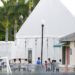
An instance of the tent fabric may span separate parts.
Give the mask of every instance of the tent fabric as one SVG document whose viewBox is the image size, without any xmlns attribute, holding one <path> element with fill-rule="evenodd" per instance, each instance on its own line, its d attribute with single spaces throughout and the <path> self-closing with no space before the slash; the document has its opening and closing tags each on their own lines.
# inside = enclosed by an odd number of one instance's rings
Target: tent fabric
<svg viewBox="0 0 75 75">
<path fill-rule="evenodd" d="M 58 0 L 40 0 L 40 1 L 33 11 L 28 18 L 24 23 L 18 32 L 16 36 L 16 38 L 23 38 L 28 37 L 32 37 L 36 36 L 34 37 L 41 36 L 41 25 L 44 24 L 44 36 L 59 37 L 61 37 L 68 34 L 75 32 L 75 18 L 63 4 Z M 43 20 L 44 22 L 41 21 Z"/>
</svg>

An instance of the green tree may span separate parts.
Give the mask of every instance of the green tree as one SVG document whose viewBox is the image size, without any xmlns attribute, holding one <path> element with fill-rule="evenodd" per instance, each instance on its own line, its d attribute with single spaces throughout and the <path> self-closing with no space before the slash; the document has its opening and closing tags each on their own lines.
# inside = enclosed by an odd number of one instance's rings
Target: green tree
<svg viewBox="0 0 75 75">
<path fill-rule="evenodd" d="M 30 9 L 33 9 L 36 5 L 39 0 L 30 0 L 26 3 L 25 4 L 25 0 L 10 0 L 4 1 L 6 0 L 1 0 L 4 6 L 2 7 L 0 7 L 0 40 L 5 40 L 6 38 L 6 41 L 14 40 L 15 38 L 15 36 L 17 32 L 26 19 L 29 15 L 29 10 L 33 11 Z M 32 2 L 31 8 L 30 6 L 30 2 Z"/>
</svg>

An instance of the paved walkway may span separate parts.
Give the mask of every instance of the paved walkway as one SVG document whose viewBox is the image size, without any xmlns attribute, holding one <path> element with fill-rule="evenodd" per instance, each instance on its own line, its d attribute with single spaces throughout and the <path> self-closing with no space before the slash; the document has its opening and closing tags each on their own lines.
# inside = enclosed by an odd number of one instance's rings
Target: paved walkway
<svg viewBox="0 0 75 75">
<path fill-rule="evenodd" d="M 28 72 L 30 73 L 27 72 L 24 72 L 20 73 L 22 72 L 19 72 L 10 74 L 0 73 L 0 75 L 75 75 L 75 73 L 63 73 L 57 72 L 59 73 L 53 72 L 49 72 L 48 74 L 47 72 L 39 73 L 41 72 L 37 73 L 39 72 L 33 73 Z"/>
<path fill-rule="evenodd" d="M 48 73 L 44 72 L 46 73 L 15 73 L 17 74 L 13 73 L 12 75 L 75 75 L 75 73 L 53 73 L 55 72 Z"/>
</svg>

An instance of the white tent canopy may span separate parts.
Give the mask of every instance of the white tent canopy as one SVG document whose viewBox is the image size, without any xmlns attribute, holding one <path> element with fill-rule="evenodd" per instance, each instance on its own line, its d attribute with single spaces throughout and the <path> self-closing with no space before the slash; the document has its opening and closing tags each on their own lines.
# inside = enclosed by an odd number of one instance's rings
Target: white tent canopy
<svg viewBox="0 0 75 75">
<path fill-rule="evenodd" d="M 17 40 L 16 38 L 16 42 L 17 50 L 15 52 L 19 54 L 15 55 L 13 53 L 14 57 L 21 58 L 19 57 L 23 58 L 27 58 L 30 59 L 28 58 L 30 49 L 32 52 L 32 58 L 31 58 L 33 63 L 35 63 L 35 62 L 37 58 L 37 57 L 41 57 L 41 38 L 38 37 L 41 37 L 41 29 L 42 29 L 41 25 L 44 24 L 44 38 L 45 36 L 43 43 L 44 41 L 43 52 L 43 61 L 45 61 L 49 56 L 52 59 L 56 59 L 58 62 L 60 58 L 61 60 L 62 58 L 62 50 L 61 46 L 59 49 L 58 47 L 56 48 L 55 49 L 54 45 L 58 45 L 59 43 L 59 42 L 56 37 L 61 37 L 68 34 L 75 32 L 75 17 L 73 17 L 73 16 L 65 6 L 58 0 L 40 0 L 40 1 L 33 11 L 25 22 L 20 29 L 16 36 Z M 48 42 L 47 40 L 48 38 Z"/>
<path fill-rule="evenodd" d="M 41 24 L 43 24 L 42 21 L 43 19 L 45 21 L 44 26 L 44 36 L 51 36 L 58 37 L 63 36 L 67 34 L 75 32 L 75 19 L 67 9 L 68 8 L 64 7 L 64 5 L 58 0 L 40 0 L 40 1 L 36 7 L 26 21 L 20 29 L 16 36 L 16 38 L 22 38 L 36 36 L 41 36 Z"/>
</svg>

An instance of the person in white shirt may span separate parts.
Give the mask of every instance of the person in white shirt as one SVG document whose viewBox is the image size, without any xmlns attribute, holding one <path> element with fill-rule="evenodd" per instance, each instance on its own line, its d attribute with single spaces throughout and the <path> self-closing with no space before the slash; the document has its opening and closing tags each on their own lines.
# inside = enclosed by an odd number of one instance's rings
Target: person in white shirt
<svg viewBox="0 0 75 75">
<path fill-rule="evenodd" d="M 47 61 L 48 65 L 47 71 L 51 71 L 51 63 L 52 63 L 50 58 L 48 58 L 48 63 Z"/>
</svg>

